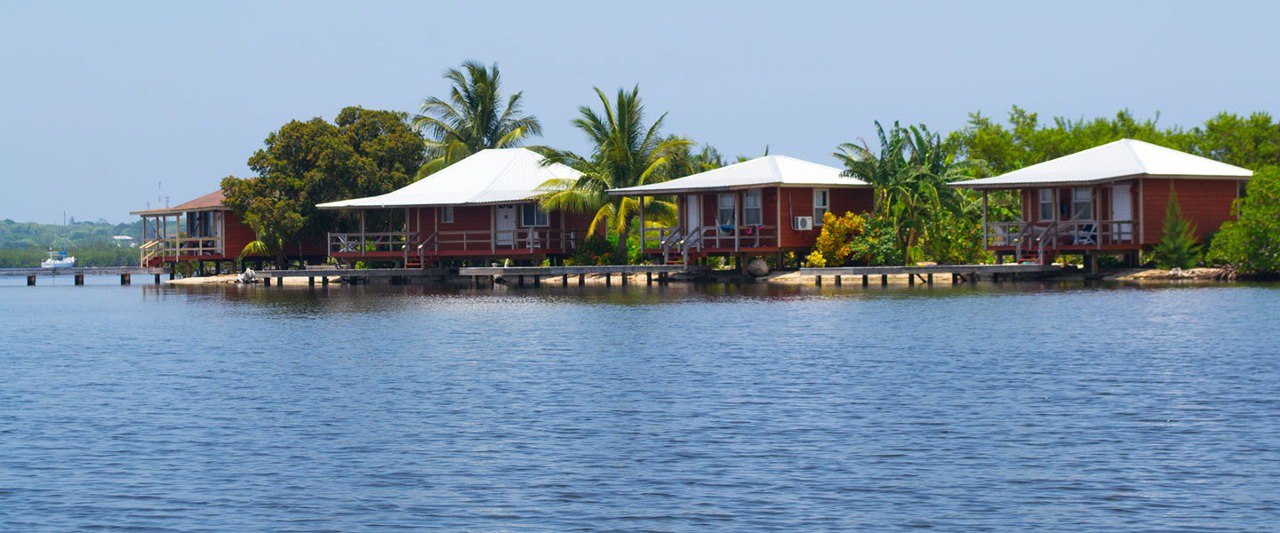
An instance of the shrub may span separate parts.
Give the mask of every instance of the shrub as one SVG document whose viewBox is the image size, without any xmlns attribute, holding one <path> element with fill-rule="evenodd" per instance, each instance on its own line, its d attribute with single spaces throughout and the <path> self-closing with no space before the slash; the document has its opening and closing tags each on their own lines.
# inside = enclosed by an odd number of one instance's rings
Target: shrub
<svg viewBox="0 0 1280 533">
<path fill-rule="evenodd" d="M 1180 268 L 1184 269 L 1193 267 L 1199 260 L 1201 255 L 1200 248 L 1195 236 L 1195 227 L 1191 222 L 1182 217 L 1179 203 L 1177 199 L 1176 191 L 1171 191 L 1162 231 L 1162 237 L 1153 250 L 1153 255 L 1156 266 L 1163 269 Z"/>
<path fill-rule="evenodd" d="M 882 217 L 868 216 L 865 221 L 863 234 L 852 242 L 852 261 L 859 264 L 870 265 L 900 265 L 904 262 L 901 252 L 897 244 L 896 233 L 891 220 Z"/>
<path fill-rule="evenodd" d="M 849 212 L 839 217 L 828 211 L 823 217 L 823 226 L 815 242 L 813 250 L 806 259 L 810 265 L 818 267 L 825 266 L 841 266 L 847 263 L 853 252 L 853 243 L 855 239 L 863 234 L 865 220 L 862 216 Z"/>
<path fill-rule="evenodd" d="M 1251 274 L 1280 274 L 1280 167 L 1271 166 L 1258 170 L 1248 184 L 1245 195 L 1236 202 L 1235 209 L 1238 219 L 1224 223 L 1210 244 L 1207 259 L 1214 264 L 1234 266 L 1241 272 Z"/>
</svg>

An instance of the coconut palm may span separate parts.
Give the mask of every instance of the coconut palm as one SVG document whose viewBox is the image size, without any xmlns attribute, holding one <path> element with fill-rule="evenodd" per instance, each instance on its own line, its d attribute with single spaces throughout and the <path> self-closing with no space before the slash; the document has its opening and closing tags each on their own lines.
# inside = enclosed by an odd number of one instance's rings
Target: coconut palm
<svg viewBox="0 0 1280 533">
<path fill-rule="evenodd" d="M 543 185 L 545 191 L 540 200 L 545 209 L 559 209 L 594 214 L 588 233 L 592 235 L 606 235 L 611 228 L 618 236 L 618 253 L 620 258 L 626 258 L 627 238 L 631 231 L 632 218 L 640 213 L 642 203 L 646 217 L 674 219 L 676 208 L 673 202 L 646 197 L 639 198 L 610 196 L 605 192 L 610 189 L 636 186 L 666 180 L 665 169 L 674 154 L 694 144 L 689 140 L 677 137 L 662 137 L 660 132 L 666 113 L 646 127 L 644 119 L 644 107 L 636 86 L 630 91 L 619 89 L 613 104 L 600 88 L 594 89 L 603 109 L 598 113 L 587 105 L 579 108 L 580 116 L 571 123 L 585 134 L 593 146 L 591 155 L 586 157 L 567 151 L 549 150 L 545 164 L 563 163 L 583 173 L 579 178 L 552 180 Z"/>
<path fill-rule="evenodd" d="M 428 98 L 421 106 L 419 115 L 415 116 L 413 124 L 427 135 L 426 148 L 428 160 L 418 172 L 419 179 L 479 151 L 490 148 L 504 148 L 521 146 L 527 137 L 541 135 L 541 124 L 535 116 L 521 114 L 521 91 L 504 99 L 501 91 L 500 74 L 497 64 L 488 67 L 475 61 L 466 61 L 458 68 L 449 69 L 443 77 L 453 84 L 447 101 L 436 97 Z"/>
</svg>

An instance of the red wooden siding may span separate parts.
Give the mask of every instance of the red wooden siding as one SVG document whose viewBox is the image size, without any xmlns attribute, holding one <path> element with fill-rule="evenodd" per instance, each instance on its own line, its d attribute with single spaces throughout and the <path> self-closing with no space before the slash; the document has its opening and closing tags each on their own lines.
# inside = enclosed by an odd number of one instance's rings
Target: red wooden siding
<svg viewBox="0 0 1280 533">
<path fill-rule="evenodd" d="M 249 243 L 256 239 L 256 233 L 236 215 L 229 210 L 225 210 L 223 215 L 224 225 L 224 254 L 229 258 L 236 258 L 244 249 Z"/>
<path fill-rule="evenodd" d="M 1240 187 L 1239 182 L 1231 180 L 1207 180 L 1147 178 L 1143 180 L 1143 215 L 1142 240 L 1144 244 L 1154 244 L 1159 241 L 1171 191 L 1176 191 L 1183 217 L 1191 221 L 1195 226 L 1197 238 L 1202 239 L 1208 234 L 1217 231 L 1225 221 L 1234 219 L 1232 208 Z"/>
</svg>

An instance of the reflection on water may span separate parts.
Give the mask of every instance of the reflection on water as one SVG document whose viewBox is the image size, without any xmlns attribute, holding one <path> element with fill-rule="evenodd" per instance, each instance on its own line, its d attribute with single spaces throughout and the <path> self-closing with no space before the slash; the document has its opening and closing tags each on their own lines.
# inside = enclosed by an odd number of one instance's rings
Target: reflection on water
<svg viewBox="0 0 1280 533">
<path fill-rule="evenodd" d="M 1275 285 L 1086 285 L 1078 283 L 889 287 L 760 285 L 561 287 L 443 290 L 412 286 L 307 287 L 158 286 L 90 280 L 90 286 L 0 287 L 0 529 L 107 527 L 198 529 L 364 529 L 373 524 L 458 529 L 834 529 L 935 526 L 953 528 L 1270 528 L 1280 512 L 1280 415 L 1277 317 L 1280 291 Z"/>
</svg>

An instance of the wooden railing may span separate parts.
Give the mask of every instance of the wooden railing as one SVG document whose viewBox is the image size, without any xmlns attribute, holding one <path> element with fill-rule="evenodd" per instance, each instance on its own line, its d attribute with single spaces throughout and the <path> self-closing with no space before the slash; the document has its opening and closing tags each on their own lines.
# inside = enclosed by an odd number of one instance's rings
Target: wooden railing
<svg viewBox="0 0 1280 533">
<path fill-rule="evenodd" d="M 329 233 L 328 238 L 330 254 L 339 253 L 355 253 L 363 256 L 373 253 L 406 252 L 410 243 L 416 242 L 417 232 L 382 232 L 378 233 Z"/>
<path fill-rule="evenodd" d="M 144 266 L 157 259 L 163 261 L 171 259 L 175 260 L 184 257 L 226 256 L 223 237 L 162 237 L 147 242 L 139 246 L 140 254 L 140 264 Z"/>
<path fill-rule="evenodd" d="M 750 225 L 748 226 L 704 226 L 697 229 L 700 245 L 713 248 L 733 248 L 735 252 L 742 248 L 751 247 L 757 247 L 778 246 L 778 232 L 776 226 Z"/>
<path fill-rule="evenodd" d="M 1068 221 L 1031 222 L 1024 221 L 1002 222 L 987 222 L 984 233 L 986 247 L 1014 247 L 1019 258 L 1034 250 L 1043 260 L 1045 250 L 1071 249 L 1076 250 L 1091 248 L 1099 249 L 1109 246 L 1137 244 L 1140 233 L 1140 222 L 1136 220 L 1072 220 Z"/>
</svg>

